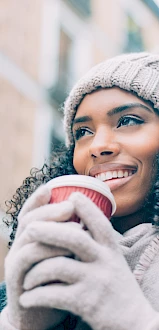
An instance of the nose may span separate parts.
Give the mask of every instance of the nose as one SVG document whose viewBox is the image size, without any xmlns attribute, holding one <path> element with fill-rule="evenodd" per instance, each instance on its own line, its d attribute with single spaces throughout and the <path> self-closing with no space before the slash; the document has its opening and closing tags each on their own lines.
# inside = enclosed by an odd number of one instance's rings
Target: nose
<svg viewBox="0 0 159 330">
<path fill-rule="evenodd" d="M 109 156 L 114 157 L 118 155 L 120 151 L 120 145 L 118 141 L 116 141 L 116 135 L 109 131 L 105 129 L 102 129 L 94 135 L 94 137 L 89 147 L 89 153 L 92 158 L 99 158 L 102 156 Z"/>
</svg>

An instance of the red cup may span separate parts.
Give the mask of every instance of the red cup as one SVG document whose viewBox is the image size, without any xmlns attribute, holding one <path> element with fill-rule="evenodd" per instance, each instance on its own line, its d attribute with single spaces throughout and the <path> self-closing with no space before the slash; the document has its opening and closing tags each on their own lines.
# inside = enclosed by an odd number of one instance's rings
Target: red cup
<svg viewBox="0 0 159 330">
<path fill-rule="evenodd" d="M 52 189 L 52 193 L 50 203 L 59 203 L 65 200 L 67 200 L 71 193 L 76 192 L 81 192 L 93 201 L 102 211 L 109 220 L 112 214 L 113 215 L 116 209 L 116 206 L 114 198 L 107 184 L 103 182 L 98 179 L 88 176 L 82 175 L 67 175 L 52 179 L 46 184 Z M 74 214 L 69 221 L 80 222 L 79 218 Z"/>
</svg>

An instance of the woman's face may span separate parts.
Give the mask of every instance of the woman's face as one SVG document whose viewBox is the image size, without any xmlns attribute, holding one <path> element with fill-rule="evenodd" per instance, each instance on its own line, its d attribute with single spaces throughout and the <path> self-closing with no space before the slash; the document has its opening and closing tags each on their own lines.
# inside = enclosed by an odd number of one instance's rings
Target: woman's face
<svg viewBox="0 0 159 330">
<path fill-rule="evenodd" d="M 101 89 L 85 96 L 78 108 L 73 125 L 73 132 L 75 141 L 75 145 L 73 163 L 77 173 L 95 177 L 103 181 L 108 184 L 115 198 L 117 209 L 115 216 L 124 216 L 139 211 L 142 207 L 154 180 L 156 174 L 155 157 L 159 150 L 159 116 L 154 112 L 149 103 L 143 101 L 136 96 L 128 92 L 115 88 Z"/>
</svg>

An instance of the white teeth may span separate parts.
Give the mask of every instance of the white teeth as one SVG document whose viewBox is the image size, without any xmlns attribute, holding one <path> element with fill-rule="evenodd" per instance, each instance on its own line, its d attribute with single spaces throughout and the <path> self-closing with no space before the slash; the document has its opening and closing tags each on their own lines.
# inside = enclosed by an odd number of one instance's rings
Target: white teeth
<svg viewBox="0 0 159 330">
<path fill-rule="evenodd" d="M 113 178 L 117 178 L 118 176 L 117 171 L 113 171 Z"/>
<path fill-rule="evenodd" d="M 106 180 L 106 174 L 105 173 L 101 173 L 101 180 L 104 181 Z"/>
<path fill-rule="evenodd" d="M 107 173 L 106 171 L 106 180 L 112 179 L 113 175 L 112 172 L 108 171 Z"/>
<path fill-rule="evenodd" d="M 100 180 L 103 181 L 111 180 L 113 178 L 122 178 L 130 176 L 134 173 L 133 172 L 132 170 L 117 170 L 113 171 L 109 171 L 101 173 L 96 175 L 95 177 Z"/>
<path fill-rule="evenodd" d="M 98 175 L 95 175 L 95 179 L 96 178 L 102 181 L 101 177 L 98 173 Z"/>
<path fill-rule="evenodd" d="M 124 173 L 124 177 L 127 177 L 129 175 L 128 171 L 125 171 Z"/>
<path fill-rule="evenodd" d="M 122 170 L 119 170 L 118 173 L 118 178 L 122 178 L 124 175 Z"/>
</svg>

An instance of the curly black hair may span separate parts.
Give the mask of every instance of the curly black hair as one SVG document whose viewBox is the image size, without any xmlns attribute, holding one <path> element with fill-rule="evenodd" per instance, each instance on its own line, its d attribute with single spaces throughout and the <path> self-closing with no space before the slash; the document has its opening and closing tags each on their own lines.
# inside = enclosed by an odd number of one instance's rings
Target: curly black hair
<svg viewBox="0 0 159 330">
<path fill-rule="evenodd" d="M 73 149 L 71 148 L 69 149 L 63 146 L 59 150 L 53 153 L 49 164 L 45 163 L 41 169 L 32 168 L 30 172 L 30 176 L 25 179 L 20 187 L 18 188 L 10 201 L 6 201 L 6 205 L 7 209 L 6 213 L 9 217 L 2 220 L 11 228 L 10 240 L 8 244 L 9 248 L 11 246 L 14 240 L 17 228 L 18 222 L 17 218 L 20 211 L 24 203 L 31 194 L 42 184 L 44 184 L 56 177 L 64 175 L 75 174 L 77 173 L 73 166 Z"/>
<path fill-rule="evenodd" d="M 41 169 L 37 169 L 35 168 L 31 169 L 30 176 L 25 179 L 20 187 L 17 189 L 15 194 L 11 200 L 6 202 L 7 210 L 7 214 L 11 216 L 11 220 L 5 220 L 5 223 L 12 228 L 11 234 L 10 236 L 9 247 L 11 246 L 14 240 L 17 228 L 18 222 L 17 218 L 20 211 L 23 205 L 26 200 L 41 184 L 45 184 L 50 180 L 54 178 L 59 176 L 73 174 L 77 174 L 73 166 L 73 147 L 71 148 L 61 147 L 57 152 L 53 154 L 49 165 L 45 163 Z M 145 210 L 147 222 L 151 222 L 155 226 L 159 226 L 159 156 L 157 155 L 154 166 L 157 166 L 157 180 L 155 176 L 155 183 L 152 188 L 151 192 L 148 194 L 146 202 Z"/>
</svg>

